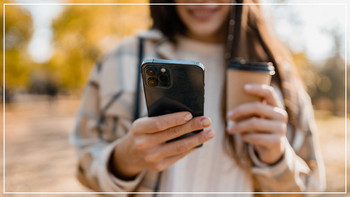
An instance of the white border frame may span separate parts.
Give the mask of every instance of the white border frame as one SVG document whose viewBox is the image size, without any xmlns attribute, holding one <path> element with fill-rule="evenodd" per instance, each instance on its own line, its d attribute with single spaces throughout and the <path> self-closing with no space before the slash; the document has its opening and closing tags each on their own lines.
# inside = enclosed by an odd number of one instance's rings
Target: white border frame
<svg viewBox="0 0 350 197">
<path fill-rule="evenodd" d="M 347 54 L 347 25 L 347 11 L 348 3 L 3 3 L 3 194 L 27 194 L 40 195 L 44 194 L 48 195 L 67 194 L 83 195 L 84 194 L 204 194 L 261 194 L 333 194 L 342 195 L 347 194 L 347 148 L 348 150 L 347 141 Z M 5 189 L 5 122 L 5 48 L 5 9 L 6 5 L 45 5 L 49 6 L 62 5 L 202 5 L 200 4 L 213 5 L 306 5 L 304 6 L 320 5 L 324 6 L 331 5 L 339 5 L 344 6 L 345 12 L 345 49 L 344 53 L 345 78 L 345 118 L 345 184 L 345 192 L 6 192 Z"/>
</svg>

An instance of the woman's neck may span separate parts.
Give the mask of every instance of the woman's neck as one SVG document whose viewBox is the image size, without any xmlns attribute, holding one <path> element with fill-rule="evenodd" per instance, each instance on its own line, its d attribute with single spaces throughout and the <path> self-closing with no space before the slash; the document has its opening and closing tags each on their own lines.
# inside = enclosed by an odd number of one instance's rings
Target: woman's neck
<svg viewBox="0 0 350 197">
<path fill-rule="evenodd" d="M 189 31 L 185 34 L 185 36 L 191 39 L 206 43 L 224 43 L 226 41 L 225 38 L 226 33 L 226 29 L 222 28 L 217 32 L 211 35 L 201 35 L 195 34 Z"/>
</svg>

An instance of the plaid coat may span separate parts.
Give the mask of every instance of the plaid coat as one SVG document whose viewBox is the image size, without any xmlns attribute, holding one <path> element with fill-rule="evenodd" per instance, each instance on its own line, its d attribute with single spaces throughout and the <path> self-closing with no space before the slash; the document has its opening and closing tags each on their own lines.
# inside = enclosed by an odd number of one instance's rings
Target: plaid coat
<svg viewBox="0 0 350 197">
<path fill-rule="evenodd" d="M 133 120 L 134 98 L 136 83 L 136 76 L 138 60 L 138 41 L 137 36 L 132 36 L 121 41 L 117 48 L 102 60 L 96 63 L 92 70 L 84 92 L 80 107 L 76 117 L 76 123 L 71 136 L 71 142 L 76 148 L 78 155 L 77 176 L 79 181 L 86 186 L 96 191 L 113 191 L 118 192 L 141 191 L 149 192 L 153 190 L 157 173 L 152 171 L 144 170 L 133 180 L 126 181 L 114 176 L 109 169 L 109 161 L 112 153 L 122 137 L 127 133 Z M 252 147 L 247 147 L 250 158 L 254 164 L 250 171 L 253 182 L 252 191 L 272 192 L 277 191 L 281 192 L 294 191 L 319 191 L 325 189 L 325 176 L 323 163 L 318 142 L 316 125 L 314 121 L 312 106 L 309 98 L 304 90 L 300 89 L 300 99 L 306 99 L 303 115 L 308 123 L 303 130 L 294 130 L 288 127 L 287 135 L 288 141 L 283 158 L 280 162 L 273 166 L 269 166 L 261 162 L 256 156 Z M 145 39 L 145 58 L 175 59 L 175 46 L 169 41 L 157 30 L 150 30 L 137 35 Z M 143 94 L 141 94 L 141 116 L 147 115 Z"/>
</svg>

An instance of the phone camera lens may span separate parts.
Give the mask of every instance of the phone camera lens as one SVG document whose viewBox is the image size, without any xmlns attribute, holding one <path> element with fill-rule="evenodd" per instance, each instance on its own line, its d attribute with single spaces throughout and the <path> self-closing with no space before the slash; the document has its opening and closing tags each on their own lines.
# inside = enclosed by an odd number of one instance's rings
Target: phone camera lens
<svg viewBox="0 0 350 197">
<path fill-rule="evenodd" d="M 159 80 L 164 83 L 167 83 L 169 81 L 169 77 L 165 74 L 161 74 L 159 77 Z"/>
<path fill-rule="evenodd" d="M 158 80 L 154 78 L 149 78 L 147 82 L 149 86 L 154 87 L 158 85 Z"/>
<path fill-rule="evenodd" d="M 146 71 L 147 75 L 151 76 L 155 76 L 156 72 L 155 69 L 151 68 L 148 68 Z"/>
</svg>

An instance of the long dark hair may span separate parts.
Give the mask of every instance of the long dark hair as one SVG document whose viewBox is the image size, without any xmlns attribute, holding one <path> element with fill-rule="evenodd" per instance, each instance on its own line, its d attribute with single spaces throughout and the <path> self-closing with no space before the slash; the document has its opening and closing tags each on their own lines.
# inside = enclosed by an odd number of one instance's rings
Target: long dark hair
<svg viewBox="0 0 350 197">
<path fill-rule="evenodd" d="M 289 122 L 292 127 L 302 129 L 303 121 L 302 116 L 300 116 L 302 103 L 304 101 L 298 98 L 300 91 L 304 91 L 301 81 L 296 72 L 295 66 L 291 54 L 287 49 L 272 33 L 268 27 L 262 13 L 260 6 L 251 4 L 240 6 L 239 21 L 235 21 L 234 24 L 240 23 L 237 30 L 237 24 L 234 31 L 239 31 L 239 37 L 237 43 L 230 41 L 230 35 L 227 35 L 228 41 L 226 42 L 229 55 L 224 57 L 231 58 L 238 57 L 250 61 L 256 61 L 273 62 L 277 72 L 276 73 L 272 80 L 278 84 L 282 91 L 284 102 L 289 117 Z M 151 16 L 153 20 L 153 24 L 152 28 L 159 29 L 169 40 L 174 41 L 174 36 L 178 34 L 185 34 L 187 30 L 177 13 L 174 5 L 164 6 L 157 5 L 155 6 L 150 6 Z M 239 154 L 236 150 L 234 139 L 229 137 L 230 148 L 233 152 L 235 157 Z M 230 17 L 237 20 L 237 5 L 231 7 Z M 151 3 L 168 3 L 171 1 L 161 0 L 151 0 Z M 233 33 L 228 29 L 233 25 L 229 22 L 232 20 L 227 20 L 227 34 Z M 258 3 L 258 0 L 245 0 L 244 3 Z"/>
</svg>

